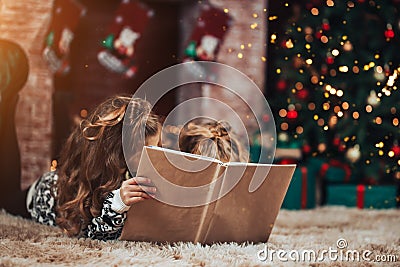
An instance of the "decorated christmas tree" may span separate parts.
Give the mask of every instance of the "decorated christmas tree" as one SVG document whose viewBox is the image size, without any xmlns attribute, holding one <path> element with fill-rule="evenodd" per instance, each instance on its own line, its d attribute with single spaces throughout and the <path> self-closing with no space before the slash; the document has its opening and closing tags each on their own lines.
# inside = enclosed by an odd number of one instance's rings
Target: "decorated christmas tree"
<svg viewBox="0 0 400 267">
<path fill-rule="evenodd" d="M 289 19 L 282 22 L 277 14 L 270 14 L 270 24 L 277 23 L 286 24 L 283 32 L 269 32 L 270 60 L 268 80 L 271 87 L 266 90 L 276 119 L 278 147 L 300 147 L 306 158 L 321 157 L 328 160 L 333 159 L 351 167 L 352 173 L 360 182 L 371 183 L 392 183 L 400 178 L 400 134 L 399 125 L 400 103 L 400 76 L 400 0 L 352 1 L 313 0 L 294 3 L 282 3 L 281 8 L 294 15 Z"/>
</svg>

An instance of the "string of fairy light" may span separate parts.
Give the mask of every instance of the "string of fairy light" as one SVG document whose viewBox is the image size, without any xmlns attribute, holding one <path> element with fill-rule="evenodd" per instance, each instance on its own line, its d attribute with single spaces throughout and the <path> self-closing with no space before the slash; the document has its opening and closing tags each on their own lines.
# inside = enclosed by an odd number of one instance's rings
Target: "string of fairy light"
<svg viewBox="0 0 400 267">
<path fill-rule="evenodd" d="M 327 119 L 317 112 L 318 108 L 314 102 L 306 103 L 306 108 L 311 112 L 315 112 L 312 118 L 315 123 L 325 131 L 335 127 L 342 118 L 362 119 L 363 114 L 371 114 L 375 108 L 379 106 L 383 97 L 390 97 L 397 89 L 395 82 L 399 79 L 400 66 L 393 71 L 393 61 L 381 66 L 377 62 L 383 56 L 376 51 L 373 55 L 373 59 L 363 65 L 356 59 L 352 64 L 332 65 L 341 53 L 349 52 L 354 49 L 351 37 L 344 34 L 337 39 L 330 36 L 331 26 L 327 18 L 322 18 L 320 28 L 314 29 L 310 26 L 300 26 L 293 23 L 291 28 L 284 34 L 289 36 L 282 43 L 278 43 L 279 37 L 277 33 L 270 33 L 269 44 L 277 45 L 289 50 L 297 48 L 298 42 L 294 38 L 290 31 L 304 34 L 305 42 L 304 46 L 305 52 L 295 54 L 293 58 L 285 57 L 286 64 L 291 64 L 289 60 L 293 60 L 293 65 L 300 74 L 304 74 L 306 69 L 310 74 L 310 82 L 317 88 L 323 88 L 323 97 L 322 110 L 331 114 Z M 371 89 L 363 107 L 357 107 L 355 103 L 348 102 L 345 90 L 335 86 L 327 81 L 325 76 L 335 77 L 340 73 L 358 73 L 372 71 L 376 82 L 376 88 L 382 88 L 379 90 Z M 302 105 L 288 96 L 287 101 L 288 106 L 280 109 L 278 114 L 282 118 L 290 119 L 280 123 L 279 127 L 282 132 L 278 137 L 284 141 L 288 139 L 287 133 L 290 128 L 289 121 L 298 118 L 298 111 L 302 109 Z M 361 156 L 360 147 L 357 143 L 357 136 L 343 136 L 337 143 L 339 151 L 346 152 L 346 157 L 352 162 L 357 162 Z M 338 40 L 338 44 L 330 46 L 327 52 L 324 64 L 325 68 L 324 73 L 314 69 L 314 60 L 315 54 L 312 49 L 316 40 L 325 45 L 332 42 L 332 40 Z M 374 146 L 378 149 L 376 155 L 394 158 L 400 156 L 400 150 L 396 136 L 392 147 L 384 152 L 383 148 L 387 139 L 386 135 L 384 140 L 380 141 Z M 298 98 L 305 100 L 309 94 L 302 82 L 296 81 L 290 93 Z M 321 8 L 330 8 L 335 7 L 335 1 L 328 0 L 320 7 L 315 6 L 308 9 L 312 16 L 322 15 Z M 384 32 L 385 39 L 388 43 L 396 36 L 391 24 L 387 23 Z M 390 124 L 395 127 L 399 127 L 399 119 L 397 115 L 397 107 L 389 107 L 392 116 Z M 304 132 L 304 127 L 300 125 L 295 128 L 296 134 L 292 135 L 295 139 Z M 377 115 L 373 120 L 373 124 L 380 125 L 384 124 L 384 118 Z M 349 0 L 346 4 L 348 11 L 355 7 L 355 3 Z M 284 69 L 278 67 L 274 70 L 278 76 L 283 74 Z M 326 148 L 326 144 L 320 144 L 317 149 L 322 153 Z M 269 16 L 270 21 L 278 20 L 278 16 Z M 368 3 L 379 8 L 379 4 L 375 4 L 373 0 Z M 277 87 L 285 88 L 285 84 L 281 85 L 278 81 Z M 342 19 L 342 24 L 346 27 L 347 21 Z M 366 159 L 365 163 L 370 164 L 370 160 Z M 352 147 L 346 146 L 351 141 Z M 400 167 L 400 159 L 396 162 Z M 285 7 L 290 6 L 286 2 Z M 332 97 L 337 98 L 333 102 Z"/>
</svg>

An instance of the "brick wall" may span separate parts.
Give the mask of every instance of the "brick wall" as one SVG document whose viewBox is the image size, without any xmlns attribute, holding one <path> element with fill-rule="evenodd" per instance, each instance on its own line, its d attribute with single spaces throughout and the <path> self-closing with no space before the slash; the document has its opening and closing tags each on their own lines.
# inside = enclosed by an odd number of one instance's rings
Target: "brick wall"
<svg viewBox="0 0 400 267">
<path fill-rule="evenodd" d="M 41 47 L 50 17 L 50 12 L 53 0 L 0 0 L 0 38 L 12 40 L 22 46 L 28 55 L 30 67 L 30 71 L 27 83 L 20 93 L 20 97 L 16 112 L 16 121 L 17 133 L 20 150 L 22 173 L 22 187 L 25 188 L 34 180 L 38 178 L 43 172 L 48 170 L 50 165 L 51 143 L 52 107 L 52 81 L 47 68 L 41 57 Z"/>
<path fill-rule="evenodd" d="M 223 9 L 227 9 L 228 12 L 233 19 L 233 23 L 227 34 L 218 54 L 218 61 L 235 68 L 246 75 L 258 86 L 260 90 L 264 90 L 265 77 L 266 45 L 266 20 L 266 0 L 253 0 L 239 1 L 217 0 L 210 0 L 211 3 Z M 248 105 L 253 109 L 253 112 L 235 95 L 227 90 L 213 86 L 206 86 L 203 90 L 203 95 L 207 95 L 211 98 L 220 100 L 232 107 L 238 115 L 249 133 L 253 132 L 257 127 L 255 117 L 251 115 L 254 111 L 257 117 L 263 112 L 263 99 L 254 96 L 249 89 L 248 84 L 242 82 L 240 79 L 234 82 L 237 85 L 234 90 L 240 94 Z M 234 116 L 225 112 L 220 112 L 221 119 L 225 119 L 234 122 Z M 238 124 L 231 123 L 234 128 L 242 135 L 246 133 L 241 132 Z M 229 77 L 229 79 L 237 79 L 237 77 Z M 206 105 L 205 110 L 210 109 Z"/>
</svg>

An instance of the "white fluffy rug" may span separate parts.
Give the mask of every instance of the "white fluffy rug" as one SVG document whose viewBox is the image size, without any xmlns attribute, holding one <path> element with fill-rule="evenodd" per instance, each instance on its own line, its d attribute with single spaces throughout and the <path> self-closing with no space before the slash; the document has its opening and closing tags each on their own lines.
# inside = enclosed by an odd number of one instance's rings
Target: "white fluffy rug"
<svg viewBox="0 0 400 267">
<path fill-rule="evenodd" d="M 268 244 L 215 244 L 211 246 L 203 246 L 198 244 L 184 243 L 157 245 L 152 243 L 119 241 L 106 242 L 84 239 L 68 238 L 57 228 L 44 226 L 0 211 L 0 266 L 131 266 L 315 266 L 400 266 L 400 210 L 361 210 L 338 207 L 324 207 L 319 209 L 300 211 L 293 211 L 281 210 L 269 240 Z M 387 263 L 373 263 L 362 259 L 362 252 L 369 259 L 383 259 L 392 260 L 397 257 L 397 262 Z M 308 257 L 312 252 L 305 253 L 305 249 L 319 253 L 320 259 L 310 261 Z M 340 251 L 337 247 L 337 241 L 341 238 L 346 240 L 348 246 Z M 263 262 L 258 258 L 265 259 L 265 252 L 266 245 L 270 257 Z M 301 260 L 302 254 L 307 256 L 305 260 Z M 345 240 L 341 240 L 339 246 L 343 245 Z M 357 252 L 360 257 L 357 261 Z"/>
</svg>

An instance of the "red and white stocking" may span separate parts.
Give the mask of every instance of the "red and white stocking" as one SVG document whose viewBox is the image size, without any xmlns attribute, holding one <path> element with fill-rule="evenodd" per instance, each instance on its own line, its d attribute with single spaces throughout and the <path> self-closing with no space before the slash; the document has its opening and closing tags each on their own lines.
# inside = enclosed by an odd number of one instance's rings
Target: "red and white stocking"
<svg viewBox="0 0 400 267">
<path fill-rule="evenodd" d="M 78 24 L 80 19 L 86 12 L 85 7 L 83 6 L 75 0 L 55 0 L 52 13 L 52 17 L 49 29 L 45 40 L 45 44 L 43 49 L 42 54 L 50 69 L 53 73 L 59 75 L 68 73 L 70 68 L 68 59 L 70 50 L 70 45 L 74 37 L 74 32 Z"/>
<path fill-rule="evenodd" d="M 136 1 L 124 0 L 117 10 L 114 20 L 109 29 L 109 33 L 102 42 L 104 48 L 97 55 L 99 63 L 112 72 L 119 73 L 128 78 L 133 77 L 137 71 L 137 67 L 135 64 L 136 49 L 143 33 L 150 19 L 153 15 L 153 11 L 149 9 L 143 4 Z"/>
</svg>

